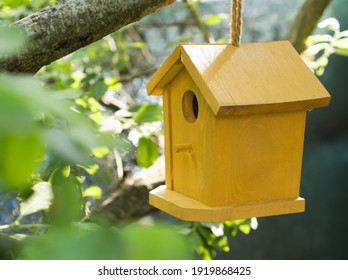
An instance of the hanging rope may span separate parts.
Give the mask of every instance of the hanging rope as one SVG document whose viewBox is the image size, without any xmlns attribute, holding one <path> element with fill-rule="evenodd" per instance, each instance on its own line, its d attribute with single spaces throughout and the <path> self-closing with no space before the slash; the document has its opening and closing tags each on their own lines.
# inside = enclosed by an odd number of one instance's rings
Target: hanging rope
<svg viewBox="0 0 348 280">
<path fill-rule="evenodd" d="M 232 0 L 231 17 L 231 24 L 230 28 L 231 38 L 231 44 L 234 46 L 238 47 L 240 44 L 242 29 L 242 0 Z"/>
</svg>

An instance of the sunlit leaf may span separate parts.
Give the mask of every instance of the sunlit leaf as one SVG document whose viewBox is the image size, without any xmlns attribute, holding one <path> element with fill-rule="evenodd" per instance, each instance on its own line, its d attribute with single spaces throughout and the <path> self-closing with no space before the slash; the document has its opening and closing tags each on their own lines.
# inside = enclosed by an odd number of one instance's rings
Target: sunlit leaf
<svg viewBox="0 0 348 280">
<path fill-rule="evenodd" d="M 229 252 L 230 250 L 230 248 L 228 242 L 228 238 L 227 240 L 226 236 L 221 236 L 218 240 L 217 244 L 217 248 L 218 248 L 225 252 Z"/>
<path fill-rule="evenodd" d="M 98 186 L 94 185 L 89 187 L 83 191 L 83 196 L 86 197 L 90 197 L 96 199 L 100 199 L 102 196 L 102 189 Z"/>
<path fill-rule="evenodd" d="M 348 56 L 348 49 L 346 48 L 336 48 L 335 52 L 337 52 L 335 53 L 343 56 Z"/>
<path fill-rule="evenodd" d="M 204 17 L 204 22 L 208 25 L 215 25 L 220 23 L 228 18 L 227 14 L 217 14 L 209 16 L 205 18 Z"/>
<path fill-rule="evenodd" d="M 87 166 L 80 165 L 76 165 L 84 169 L 88 174 L 93 175 L 98 171 L 99 167 L 99 165 L 98 164 L 95 164 Z"/>
<path fill-rule="evenodd" d="M 40 182 L 36 184 L 35 184 L 32 189 L 34 191 L 32 195 L 27 199 L 25 200 L 20 203 L 20 215 L 19 219 L 24 216 L 32 214 L 37 212 L 41 210 L 44 210 L 49 209 L 52 203 L 53 198 L 53 194 L 51 185 L 47 182 Z"/>
<path fill-rule="evenodd" d="M 146 46 L 147 45 L 143 42 L 135 42 L 133 43 L 129 43 L 128 42 L 127 47 L 132 48 L 145 48 Z"/>
<path fill-rule="evenodd" d="M 316 35 L 313 35 L 308 37 L 306 41 L 307 44 L 310 45 L 318 43 L 326 42 L 330 42 L 334 40 L 333 36 L 326 34 L 320 34 Z"/>
<path fill-rule="evenodd" d="M 343 37 L 348 37 L 348 30 L 344 30 L 346 31 L 342 31 L 340 34 L 341 39 Z"/>
<path fill-rule="evenodd" d="M 145 137 L 140 137 L 138 142 L 137 155 L 137 163 L 141 166 L 146 168 L 152 165 L 156 159 L 157 159 L 159 154 L 158 153 L 157 145 L 150 139 Z"/>
<path fill-rule="evenodd" d="M 219 237 L 224 235 L 223 226 L 223 224 L 219 223 L 200 223 L 203 225 L 210 228 L 210 229 L 215 236 Z"/>
<path fill-rule="evenodd" d="M 89 97 L 87 101 L 88 105 L 88 106 L 92 112 L 96 112 L 100 110 L 101 109 L 101 105 L 99 103 L 95 98 L 91 97 Z"/>
<path fill-rule="evenodd" d="M 70 166 L 66 166 L 62 168 L 62 175 L 66 178 L 68 178 L 70 176 L 71 172 L 71 168 Z"/>
<path fill-rule="evenodd" d="M 320 28 L 327 28 L 333 31 L 338 32 L 340 28 L 339 22 L 334 18 L 329 18 L 319 23 L 318 26 Z"/>
<path fill-rule="evenodd" d="M 348 49 L 348 38 L 342 38 L 338 40 L 335 43 L 335 47 L 341 49 Z"/>
<path fill-rule="evenodd" d="M 7 6 L 13 7 L 14 8 L 20 6 L 20 5 L 29 4 L 30 0 L 2 0 L 2 3 Z"/>
<path fill-rule="evenodd" d="M 319 52 L 331 47 L 330 44 L 326 43 L 317 43 L 319 44 L 315 44 L 311 46 L 306 49 L 306 54 L 314 56 L 318 54 Z"/>
<path fill-rule="evenodd" d="M 141 105 L 135 113 L 134 117 L 133 115 L 133 120 L 136 122 L 141 123 L 150 122 L 161 121 L 163 117 L 162 112 L 162 106 L 158 104 L 150 104 L 146 103 L 142 105 Z"/>
<path fill-rule="evenodd" d="M 83 99 L 81 98 L 77 98 L 75 101 L 75 103 L 79 105 L 84 108 L 87 108 L 88 107 L 88 103 Z"/>
<path fill-rule="evenodd" d="M 91 92 L 92 92 L 94 98 L 99 99 L 104 96 L 105 92 L 107 91 L 108 87 L 103 80 L 99 80 L 93 84 L 91 88 Z"/>
<path fill-rule="evenodd" d="M 102 158 L 106 156 L 110 151 L 108 147 L 104 146 L 99 146 L 101 147 L 97 147 L 92 149 L 92 153 L 95 157 L 100 158 Z"/>
<path fill-rule="evenodd" d="M 81 218 L 84 214 L 82 192 L 81 188 L 81 184 L 77 177 L 72 174 L 68 177 L 66 177 L 64 172 L 64 168 L 57 168 L 52 174 L 49 181 L 51 183 L 54 195 L 54 198 L 51 209 L 52 221 L 55 225 L 67 225 Z"/>
<path fill-rule="evenodd" d="M 322 68 L 326 67 L 329 61 L 327 57 L 325 56 L 320 57 L 318 60 L 317 58 L 317 63 L 319 66 L 320 67 L 324 67 Z"/>
<path fill-rule="evenodd" d="M 90 119 L 96 123 L 96 124 L 100 125 L 102 122 L 104 118 L 103 114 L 99 111 L 94 113 L 93 113 L 89 115 L 88 115 Z"/>
<path fill-rule="evenodd" d="M 251 230 L 251 228 L 249 224 L 243 224 L 239 226 L 239 230 L 243 233 L 245 234 L 249 234 Z"/>
<path fill-rule="evenodd" d="M 0 178 L 11 187 L 18 190 L 29 187 L 28 183 L 31 175 L 34 170 L 38 160 L 42 157 L 43 147 L 42 141 L 38 135 L 32 132 L 31 134 L 25 135 L 12 134 L 0 135 Z"/>
</svg>

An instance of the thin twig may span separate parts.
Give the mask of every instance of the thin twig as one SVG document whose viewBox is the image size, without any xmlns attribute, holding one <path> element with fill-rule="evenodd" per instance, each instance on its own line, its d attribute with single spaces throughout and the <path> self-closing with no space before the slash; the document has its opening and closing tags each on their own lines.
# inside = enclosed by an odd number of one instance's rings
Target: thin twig
<svg viewBox="0 0 348 280">
<path fill-rule="evenodd" d="M 1 225 L 0 226 L 0 231 L 4 230 L 15 229 L 32 229 L 43 228 L 47 228 L 51 226 L 47 224 L 25 224 L 11 223 L 13 224 Z"/>
<path fill-rule="evenodd" d="M 305 41 L 311 34 L 316 26 L 318 21 L 328 5 L 330 4 L 331 0 L 307 0 L 300 9 L 286 37 L 300 54 L 305 48 Z"/>
<path fill-rule="evenodd" d="M 196 25 L 199 29 L 200 30 L 205 41 L 205 42 L 210 43 L 213 41 L 210 37 L 209 34 L 208 30 L 204 23 L 203 24 L 202 18 L 198 10 L 197 5 L 196 3 L 191 3 L 186 0 L 183 0 L 183 2 L 189 10 L 196 24 Z"/>
</svg>

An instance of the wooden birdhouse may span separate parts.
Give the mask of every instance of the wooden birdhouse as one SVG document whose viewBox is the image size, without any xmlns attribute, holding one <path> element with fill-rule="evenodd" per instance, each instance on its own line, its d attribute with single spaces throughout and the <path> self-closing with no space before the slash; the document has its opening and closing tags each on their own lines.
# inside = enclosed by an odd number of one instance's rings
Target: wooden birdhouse
<svg viewBox="0 0 348 280">
<path fill-rule="evenodd" d="M 166 186 L 161 186 L 150 193 L 150 204 L 183 220 L 200 221 L 220 221 L 291 213 L 304 211 L 305 201 L 299 196 L 302 158 L 306 116 L 307 109 L 328 106 L 331 97 L 315 76 L 302 60 L 289 42 L 285 41 L 241 44 L 239 48 L 228 44 L 183 44 L 178 46 L 160 67 L 147 84 L 147 90 L 150 95 L 163 96 L 165 141 L 166 177 Z"/>
</svg>

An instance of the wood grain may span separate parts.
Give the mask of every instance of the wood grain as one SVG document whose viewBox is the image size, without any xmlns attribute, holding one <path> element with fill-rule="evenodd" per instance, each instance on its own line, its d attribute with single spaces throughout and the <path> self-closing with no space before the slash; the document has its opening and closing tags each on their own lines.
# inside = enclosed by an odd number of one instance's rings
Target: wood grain
<svg viewBox="0 0 348 280">
<path fill-rule="evenodd" d="M 189 221 L 212 222 L 218 222 L 255 217 L 261 217 L 303 212 L 305 209 L 305 200 L 301 198 L 283 200 L 252 203 L 243 203 L 221 206 L 211 207 L 197 201 L 174 191 L 169 190 L 165 186 L 161 186 L 150 192 L 150 204 L 160 209 L 183 220 Z"/>
<path fill-rule="evenodd" d="M 216 115 L 240 115 L 260 113 L 291 111 L 296 111 L 326 106 L 330 103 L 330 96 L 320 82 L 302 60 L 296 51 L 287 40 L 263 43 L 248 43 L 235 47 L 229 44 L 185 44 L 178 46 L 149 81 L 148 88 L 149 94 L 156 95 L 164 94 L 162 90 L 181 71 L 182 67 L 186 68 L 211 108 Z"/>
</svg>

